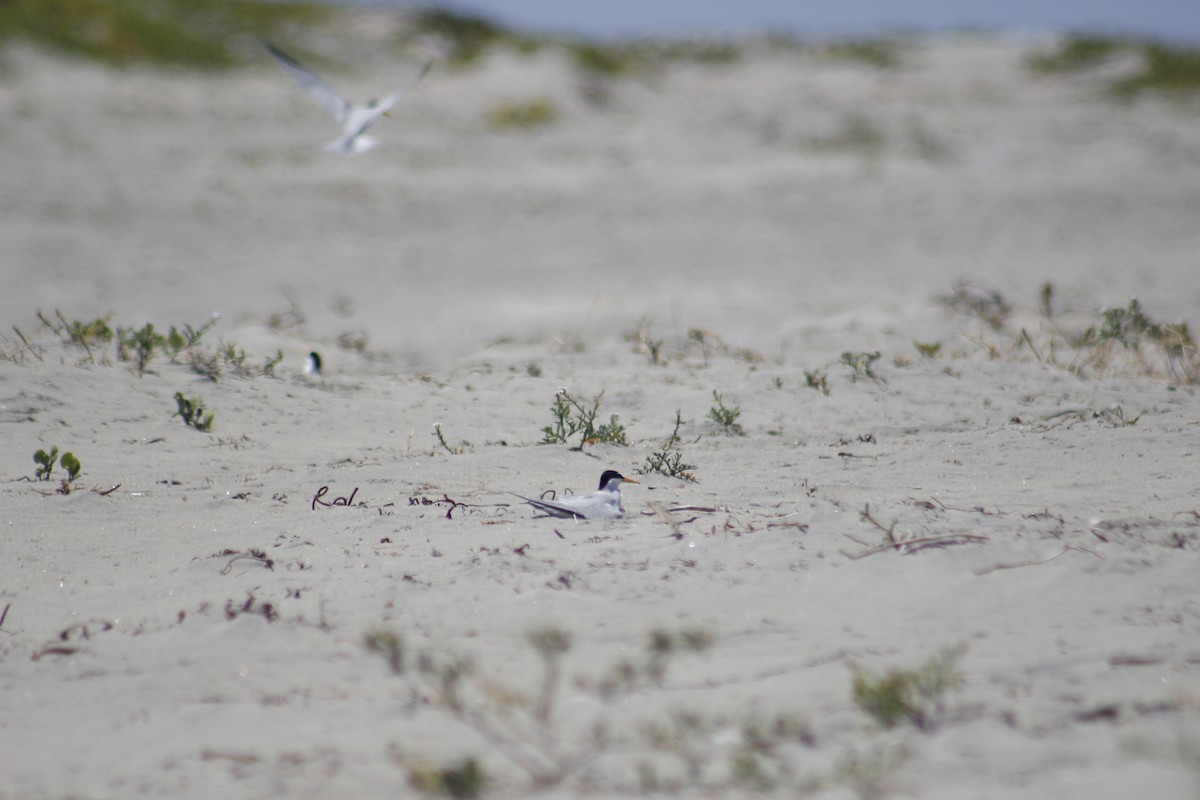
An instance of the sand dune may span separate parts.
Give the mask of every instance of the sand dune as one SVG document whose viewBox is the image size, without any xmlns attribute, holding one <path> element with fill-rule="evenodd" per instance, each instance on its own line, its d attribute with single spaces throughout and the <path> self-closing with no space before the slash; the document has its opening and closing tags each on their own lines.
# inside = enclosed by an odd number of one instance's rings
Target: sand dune
<svg viewBox="0 0 1200 800">
<path fill-rule="evenodd" d="M 493 796 L 518 797 L 552 782 L 550 795 L 810 793 L 818 797 L 1192 797 L 1200 779 L 1197 398 L 1184 373 L 1196 354 L 1141 337 L 1140 349 L 1069 340 L 1132 300 L 1159 325 L 1197 320 L 1200 303 L 1200 133 L 1194 108 L 1153 98 L 1122 105 L 1103 97 L 1101 76 L 1035 76 L 1024 57 L 1046 41 L 967 36 L 908 41 L 894 70 L 758 42 L 731 64 L 672 63 L 646 76 L 586 87 L 560 54 L 496 54 L 470 70 L 438 69 L 373 132 L 382 146 L 351 160 L 320 152 L 335 127 L 269 63 L 235 77 L 116 72 L 11 50 L 0 101 L 2 489 L 5 533 L 0 542 L 0 797 L 394 797 L 474 758 Z M 160 351 L 140 376 L 109 342 L 89 353 L 38 321 L 58 308 L 69 321 L 108 317 L 111 328 L 216 323 L 194 350 L 222 370 L 216 382 Z M 854 702 L 854 675 L 939 671 L 962 681 L 888 729 Z M 583 523 L 540 518 L 509 494 L 590 489 L 606 467 L 641 480 L 625 489 L 625 520 Z M 623 426 L 628 444 L 540 444 L 559 387 Z M 339 86 L 383 92 L 416 68 L 409 59 L 375 59 L 359 72 L 334 72 Z M 547 679 L 530 634 L 550 628 L 570 636 L 552 706 L 538 699 Z M 35 450 L 73 451 L 84 469 L 68 494 L 34 476 Z M 943 301 L 960 281 L 1008 300 L 998 328 Z M 487 116 L 500 105 L 542 99 L 558 114 L 533 130 L 496 129 Z M 387 630 L 403 639 L 407 669 L 398 676 L 363 640 Z M 200 397 L 216 418 L 206 433 L 175 417 L 175 393 Z M 677 455 L 697 481 L 644 471 L 653 454 Z M 442 683 L 457 656 L 475 665 L 453 696 Z M 324 356 L 323 377 L 301 374 L 310 349 Z M 623 659 L 629 681 L 604 684 Z M 713 420 L 723 404 L 740 431 Z"/>
</svg>

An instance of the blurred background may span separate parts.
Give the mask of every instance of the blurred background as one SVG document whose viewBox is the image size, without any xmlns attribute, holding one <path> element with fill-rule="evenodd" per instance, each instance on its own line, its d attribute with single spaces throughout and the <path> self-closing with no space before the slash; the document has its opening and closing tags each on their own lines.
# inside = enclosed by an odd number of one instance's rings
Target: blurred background
<svg viewBox="0 0 1200 800">
<path fill-rule="evenodd" d="M 1181 41 L 1200 42 L 1200 3 L 1195 0 L 1151 0 L 1136 3 L 1125 0 L 1015 0 L 1006 3 L 951 0 L 860 0 L 856 2 L 799 2 L 792 0 L 611 0 L 602 4 L 580 0 L 476 0 L 466 3 L 435 4 L 458 11 L 488 16 L 505 25 L 546 33 L 555 32 L 597 37 L 744 34 L 767 30 L 803 36 L 859 36 L 901 31 L 928 32 L 969 29 L 980 29 L 1012 32 L 1059 31 L 1152 36 Z M 350 0 L 354 5 L 415 6 L 410 0 Z"/>
</svg>

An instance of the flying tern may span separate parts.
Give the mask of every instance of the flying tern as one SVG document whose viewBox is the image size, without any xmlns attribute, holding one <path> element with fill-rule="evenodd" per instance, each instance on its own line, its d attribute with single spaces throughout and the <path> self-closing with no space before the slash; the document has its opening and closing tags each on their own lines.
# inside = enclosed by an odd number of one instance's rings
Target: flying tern
<svg viewBox="0 0 1200 800">
<path fill-rule="evenodd" d="M 577 496 L 567 496 L 551 501 L 530 498 L 513 494 L 549 516 L 564 518 L 585 519 L 611 519 L 620 518 L 623 514 L 620 489 L 622 483 L 639 483 L 632 479 L 626 478 L 616 471 L 607 469 L 600 477 L 599 490 L 593 493 Z"/>
<path fill-rule="evenodd" d="M 363 153 L 375 146 L 377 141 L 364 135 L 368 128 L 391 109 L 407 91 L 403 89 L 377 100 L 371 100 L 363 105 L 353 105 L 325 80 L 265 40 L 262 44 L 274 61 L 342 128 L 342 135 L 327 145 L 325 149 L 347 155 Z M 423 66 L 413 86 L 420 82 L 433 66 L 431 58 Z"/>
</svg>

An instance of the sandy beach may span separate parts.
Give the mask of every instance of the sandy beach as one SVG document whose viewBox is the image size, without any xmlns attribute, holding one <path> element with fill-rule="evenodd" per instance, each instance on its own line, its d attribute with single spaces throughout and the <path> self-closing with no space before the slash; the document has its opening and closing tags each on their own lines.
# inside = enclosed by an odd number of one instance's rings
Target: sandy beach
<svg viewBox="0 0 1200 800">
<path fill-rule="evenodd" d="M 0 798 L 258 797 L 383 798 L 438 791 L 487 797 L 808 796 L 823 798 L 1193 798 L 1200 789 L 1200 425 L 1195 348 L 1177 337 L 1200 319 L 1200 105 L 1150 96 L 1117 103 L 1102 90 L 1113 69 L 1059 76 L 1032 72 L 1027 59 L 1055 39 L 965 34 L 898 40 L 898 66 L 882 68 L 820 48 L 748 40 L 733 61 L 669 60 L 642 74 L 608 79 L 583 76 L 560 50 L 496 51 L 468 69 L 439 66 L 372 132 L 380 147 L 355 159 L 321 152 L 337 127 L 269 61 L 231 74 L 113 70 L 11 46 L 0 83 L 0 498 Z M 334 83 L 359 100 L 408 84 L 421 62 L 344 32 L 306 39 Z M 579 521 L 541 517 L 512 495 L 590 491 L 609 467 L 640 482 L 624 487 L 624 519 Z M 111 341 L 71 342 L 69 323 L 105 319 L 112 332 L 202 326 L 220 317 L 192 348 L 154 350 L 142 371 Z M 553 437 L 561 391 L 623 434 Z M 83 468 L 72 482 L 60 461 L 39 481 L 34 453 L 71 451 Z M 211 429 L 184 424 L 175 394 L 213 412 Z M 500 111 L 541 106 L 546 124 L 504 125 Z M 303 373 L 309 351 L 322 355 L 322 375 Z"/>
</svg>

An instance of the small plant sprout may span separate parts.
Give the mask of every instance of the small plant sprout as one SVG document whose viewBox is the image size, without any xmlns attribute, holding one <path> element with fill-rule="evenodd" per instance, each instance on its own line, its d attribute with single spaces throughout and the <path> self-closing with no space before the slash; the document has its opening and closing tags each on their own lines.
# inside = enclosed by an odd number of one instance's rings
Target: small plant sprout
<svg viewBox="0 0 1200 800">
<path fill-rule="evenodd" d="M 741 414 L 740 407 L 728 407 L 724 404 L 722 395 L 714 389 L 712 393 L 715 404 L 709 411 L 709 418 L 721 426 L 726 433 L 741 436 L 745 436 L 745 431 L 737 421 Z"/>
<path fill-rule="evenodd" d="M 434 433 L 439 443 L 449 454 L 454 455 L 461 454 L 464 449 L 460 447 L 456 448 L 449 445 L 443 433 L 441 422 L 434 422 L 433 427 Z"/>
<path fill-rule="evenodd" d="M 824 396 L 829 396 L 830 390 L 826 374 L 821 369 L 817 369 L 810 371 L 804 371 L 806 387 L 820 391 Z"/>
<path fill-rule="evenodd" d="M 65 452 L 60 459 L 60 464 L 63 469 L 67 471 L 67 483 L 73 483 L 81 472 L 81 463 L 77 457 L 71 452 Z"/>
<path fill-rule="evenodd" d="M 185 398 L 181 392 L 176 392 L 174 396 L 178 407 L 177 413 L 172 416 L 180 416 L 187 425 L 205 433 L 210 430 L 214 421 L 214 413 L 205 411 L 202 401 L 197 397 Z"/>
<path fill-rule="evenodd" d="M 634 343 L 634 351 L 644 353 L 649 357 L 651 364 L 660 365 L 666 363 L 663 354 L 663 340 L 652 338 L 649 327 L 649 321 L 644 318 L 639 321 L 635 330 L 627 334 L 625 338 Z"/>
<path fill-rule="evenodd" d="M 560 114 L 550 98 L 540 97 L 526 101 L 511 101 L 499 103 L 487 115 L 487 122 L 490 127 L 497 130 L 520 130 L 527 131 L 545 127 L 555 122 Z"/>
<path fill-rule="evenodd" d="M 49 451 L 40 449 L 34 454 L 33 459 L 38 466 L 35 469 L 35 475 L 37 479 L 45 481 L 49 480 L 58 456 L 58 447 L 53 445 Z"/>
<path fill-rule="evenodd" d="M 856 353 L 847 351 L 842 353 L 840 361 L 853 370 L 852 380 L 857 380 L 862 377 L 866 377 L 877 383 L 886 382 L 873 372 L 873 364 L 881 358 L 881 352 L 860 352 Z"/>
<path fill-rule="evenodd" d="M 162 348 L 166 339 L 160 334 L 156 333 L 152 323 L 147 323 L 140 328 L 118 328 L 117 334 L 118 352 L 118 360 L 124 362 L 129 361 L 133 362 L 134 370 L 139 377 L 143 375 L 147 365 L 153 357 L 156 350 Z"/>
<path fill-rule="evenodd" d="M 983 289 L 967 283 L 957 283 L 950 294 L 937 297 L 937 302 L 956 312 L 976 316 L 998 333 L 1004 329 L 1012 312 L 1011 304 L 997 291 Z"/>
<path fill-rule="evenodd" d="M 596 420 L 600 404 L 604 394 L 603 389 L 593 400 L 590 407 L 571 396 L 567 388 L 561 386 L 556 393 L 554 403 L 550 409 L 554 418 L 553 423 L 543 428 L 542 444 L 566 444 L 572 435 L 581 434 L 580 444 L 577 449 L 582 450 L 586 445 L 601 443 L 614 444 L 623 446 L 628 444 L 624 428 L 620 423 L 617 415 L 611 415 L 609 422 L 597 425 Z"/>
<path fill-rule="evenodd" d="M 647 456 L 644 465 L 635 470 L 640 474 L 645 475 L 653 473 L 657 473 L 691 482 L 698 481 L 693 472 L 696 467 L 683 461 L 681 452 L 677 448 L 680 439 L 679 432 L 682 425 L 681 411 L 677 410 L 674 428 L 672 432 L 657 451 Z"/>
<path fill-rule="evenodd" d="M 914 347 L 923 358 L 930 359 L 934 359 L 939 356 L 942 346 L 942 342 L 922 343 L 915 341 L 913 343 Z"/>
<path fill-rule="evenodd" d="M 58 494 L 70 494 L 72 490 L 71 484 L 76 480 L 82 469 L 80 460 L 72 452 L 65 452 L 59 459 L 57 446 L 52 446 L 49 451 L 39 449 L 32 458 L 38 466 L 35 469 L 35 475 L 38 480 L 49 481 L 55 465 L 57 462 L 67 474 L 66 478 L 62 479 Z"/>
<path fill-rule="evenodd" d="M 880 676 L 872 675 L 857 666 L 853 666 L 853 697 L 856 704 L 884 728 L 892 728 L 902 723 L 909 724 L 923 732 L 929 732 L 937 728 L 946 715 L 946 695 L 961 685 L 963 677 L 958 668 L 966 649 L 964 645 L 940 651 L 917 668 L 909 670 L 893 669 Z"/>
</svg>

